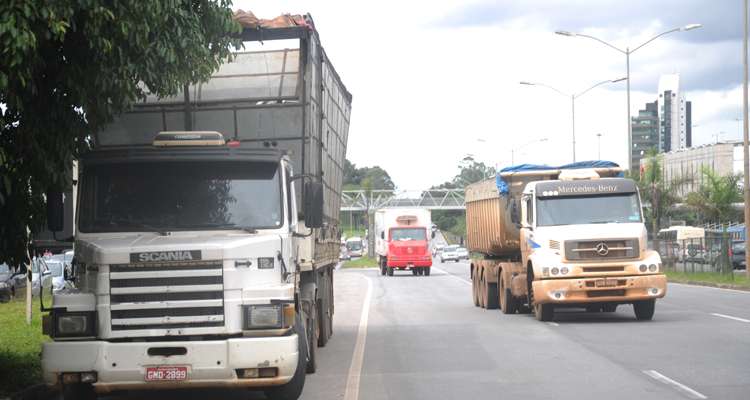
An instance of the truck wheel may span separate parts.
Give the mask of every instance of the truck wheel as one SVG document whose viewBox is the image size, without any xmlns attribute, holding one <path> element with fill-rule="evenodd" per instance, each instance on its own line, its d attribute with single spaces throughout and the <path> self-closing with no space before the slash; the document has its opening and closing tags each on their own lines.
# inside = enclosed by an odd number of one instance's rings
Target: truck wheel
<svg viewBox="0 0 750 400">
<path fill-rule="evenodd" d="M 306 331 L 306 336 L 308 343 L 307 345 L 308 349 L 308 358 L 306 368 L 306 372 L 311 374 L 316 372 L 317 368 L 316 355 L 316 351 L 319 333 L 319 325 L 316 317 L 317 301 L 310 307 L 312 312 L 307 316 Z"/>
<path fill-rule="evenodd" d="M 393 276 L 394 272 L 394 268 L 392 267 L 387 267 L 387 275 L 389 276 Z"/>
<path fill-rule="evenodd" d="M 477 287 L 476 268 L 473 266 L 471 266 L 471 270 L 472 290 L 472 297 L 475 307 L 479 307 L 479 299 Z"/>
<path fill-rule="evenodd" d="M 425 276 L 430 276 L 431 268 L 429 267 L 425 267 L 423 270 Z"/>
<path fill-rule="evenodd" d="M 416 268 L 412 269 L 412 272 L 414 276 L 417 276 L 418 274 L 418 272 Z"/>
<path fill-rule="evenodd" d="M 325 347 L 327 343 L 330 336 L 329 331 L 329 326 L 330 326 L 328 313 L 324 311 L 323 305 L 324 301 L 319 301 L 317 304 L 317 317 L 319 328 L 319 336 L 317 342 L 318 347 Z"/>
<path fill-rule="evenodd" d="M 92 385 L 88 384 L 78 383 L 79 384 L 64 385 L 62 395 L 64 400 L 92 400 L 98 398 L 94 390 Z"/>
<path fill-rule="evenodd" d="M 638 320 L 652 320 L 655 310 L 655 300 L 653 299 L 651 300 L 647 300 L 634 302 L 633 306 L 637 321 Z"/>
<path fill-rule="evenodd" d="M 515 299 L 512 294 L 510 288 L 506 288 L 504 280 L 500 276 L 499 281 L 500 281 L 499 296 L 499 300 L 501 311 L 505 314 L 515 314 L 517 307 Z"/>
<path fill-rule="evenodd" d="M 611 312 L 616 312 L 617 306 L 617 304 L 606 304 L 602 306 L 602 311 L 604 312 L 613 313 Z"/>
<path fill-rule="evenodd" d="M 486 309 L 498 309 L 498 302 L 499 298 L 498 293 L 498 288 L 496 283 L 490 283 L 485 280 L 486 289 L 485 290 L 485 303 Z"/>
<path fill-rule="evenodd" d="M 295 330 L 298 335 L 298 363 L 293 378 L 287 383 L 283 385 L 264 389 L 265 396 L 272 399 L 285 400 L 297 400 L 301 395 L 305 381 L 306 356 L 307 348 L 304 331 L 301 320 L 298 315 L 295 325 Z"/>
<path fill-rule="evenodd" d="M 553 320 L 554 316 L 554 309 L 552 304 L 538 304 L 534 306 L 535 317 L 538 321 L 542 321 L 544 322 Z"/>
</svg>

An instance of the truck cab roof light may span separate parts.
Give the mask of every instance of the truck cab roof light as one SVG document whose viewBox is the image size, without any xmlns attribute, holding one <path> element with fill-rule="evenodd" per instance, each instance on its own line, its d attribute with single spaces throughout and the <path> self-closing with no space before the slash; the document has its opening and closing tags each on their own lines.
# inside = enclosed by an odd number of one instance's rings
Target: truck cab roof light
<svg viewBox="0 0 750 400">
<path fill-rule="evenodd" d="M 214 131 L 162 131 L 157 134 L 153 142 L 153 146 L 158 147 L 183 146 L 224 146 L 226 141 L 221 133 Z"/>
</svg>

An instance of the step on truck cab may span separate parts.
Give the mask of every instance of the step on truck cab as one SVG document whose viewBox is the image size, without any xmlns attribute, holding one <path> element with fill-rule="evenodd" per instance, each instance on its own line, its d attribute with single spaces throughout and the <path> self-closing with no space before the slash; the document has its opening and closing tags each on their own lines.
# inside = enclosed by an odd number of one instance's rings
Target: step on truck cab
<svg viewBox="0 0 750 400">
<path fill-rule="evenodd" d="M 310 15 L 293 17 L 296 22 L 287 27 L 246 29 L 242 34 L 248 48 L 260 39 L 270 48 L 274 40 L 286 40 L 283 48 L 236 53 L 233 59 L 223 64 L 208 82 L 186 88 L 184 96 L 159 99 L 151 95 L 94 137 L 93 149 L 79 160 L 77 223 L 75 235 L 75 267 L 68 278 L 75 287 L 55 292 L 44 320 L 45 332 L 53 339 L 42 346 L 42 367 L 45 383 L 62 389 L 65 399 L 86 398 L 116 390 L 215 387 L 265 390 L 270 398 L 297 399 L 302 391 L 306 374 L 316 371 L 315 347 L 324 346 L 332 334 L 333 302 L 333 271 L 339 255 L 338 217 L 351 99 L 320 44 Z"/>
<path fill-rule="evenodd" d="M 652 319 L 656 300 L 666 295 L 666 281 L 659 254 L 647 248 L 647 236 L 638 189 L 634 181 L 621 177 L 621 169 L 614 163 L 598 161 L 571 164 L 561 167 L 524 165 L 502 169 L 494 180 L 487 180 L 468 186 L 466 190 L 467 218 L 467 236 L 469 249 L 480 256 L 473 259 L 471 265 L 474 304 L 487 308 L 500 308 L 506 313 L 533 311 L 538 319 L 545 321 L 553 319 L 555 308 L 581 307 L 590 312 L 614 312 L 619 304 L 632 304 L 637 319 Z"/>
<path fill-rule="evenodd" d="M 432 227 L 430 210 L 421 209 L 390 208 L 377 210 L 374 214 L 376 239 L 376 252 L 381 275 L 392 276 L 396 270 L 410 270 L 415 275 L 429 276 L 432 263 L 432 258 L 430 242 L 435 235 Z"/>
</svg>

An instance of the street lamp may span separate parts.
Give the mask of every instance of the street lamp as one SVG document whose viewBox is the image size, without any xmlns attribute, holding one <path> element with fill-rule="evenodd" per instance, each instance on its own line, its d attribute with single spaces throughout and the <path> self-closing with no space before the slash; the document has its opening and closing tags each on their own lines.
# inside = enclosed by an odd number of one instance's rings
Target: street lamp
<svg viewBox="0 0 750 400">
<path fill-rule="evenodd" d="M 547 138 L 540 138 L 542 139 L 533 140 L 520 145 L 515 147 L 511 148 L 511 165 L 515 165 L 514 156 L 515 151 L 519 150 L 529 145 L 537 143 L 545 142 L 549 139 Z"/>
<path fill-rule="evenodd" d="M 598 140 L 597 143 L 598 152 L 598 156 L 597 159 L 600 160 L 601 160 L 601 136 L 604 134 L 600 133 L 597 133 L 596 135 Z"/>
<path fill-rule="evenodd" d="M 591 39 L 599 42 L 625 55 L 626 59 L 627 96 L 628 147 L 627 163 L 629 171 L 632 167 L 632 123 L 630 113 L 631 104 L 630 103 L 630 55 L 641 48 L 660 37 L 674 32 L 683 31 L 688 31 L 702 27 L 702 24 L 689 24 L 684 26 L 665 31 L 644 42 L 631 50 L 630 47 L 626 47 L 624 50 L 596 37 L 584 34 L 570 32 L 561 30 L 555 31 L 556 34 L 571 37 L 582 37 Z"/>
<path fill-rule="evenodd" d="M 601 81 L 582 91 L 576 94 L 568 94 L 553 87 L 542 83 L 536 83 L 525 81 L 520 82 L 521 85 L 538 86 L 544 87 L 552 90 L 564 96 L 571 98 L 572 116 L 572 135 L 573 157 L 573 162 L 576 162 L 576 153 L 575 130 L 575 100 L 591 90 L 601 85 L 608 83 L 616 83 L 628 79 L 624 77 L 618 79 Z"/>
</svg>

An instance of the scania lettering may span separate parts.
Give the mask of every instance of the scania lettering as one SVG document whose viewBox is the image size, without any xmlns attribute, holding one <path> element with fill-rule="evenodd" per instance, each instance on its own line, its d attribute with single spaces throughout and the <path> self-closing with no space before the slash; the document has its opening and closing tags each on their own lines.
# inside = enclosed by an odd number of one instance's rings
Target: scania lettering
<svg viewBox="0 0 750 400">
<path fill-rule="evenodd" d="M 93 137 L 93 148 L 79 160 L 78 193 L 75 232 L 75 266 L 68 278 L 75 287 L 56 292 L 44 320 L 44 331 L 53 339 L 42 346 L 42 367 L 45 383 L 62 389 L 65 399 L 80 399 L 114 391 L 212 387 L 262 390 L 273 399 L 298 399 L 307 374 L 316 371 L 316 348 L 325 346 L 333 332 L 333 271 L 339 255 L 339 215 L 344 159 L 348 134 L 351 97 L 321 46 L 311 17 L 286 15 L 273 20 L 274 27 L 247 27 L 242 34 L 247 48 L 259 47 L 259 51 L 242 51 L 222 65 L 208 82 L 188 87 L 175 98 L 160 98 L 150 95 Z M 52 201 L 49 213 L 59 212 Z M 277 39 L 284 45 L 272 50 Z"/>
</svg>

